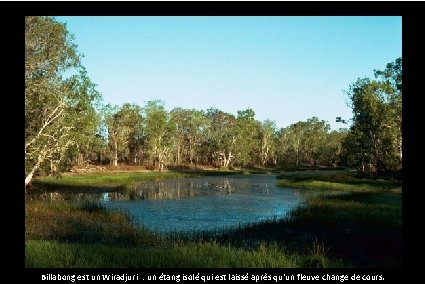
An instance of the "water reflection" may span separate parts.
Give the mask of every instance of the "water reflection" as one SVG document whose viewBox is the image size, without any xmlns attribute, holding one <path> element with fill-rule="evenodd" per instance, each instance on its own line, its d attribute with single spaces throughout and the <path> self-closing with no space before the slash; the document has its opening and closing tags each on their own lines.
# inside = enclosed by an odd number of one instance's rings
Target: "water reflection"
<svg viewBox="0 0 425 284">
<path fill-rule="evenodd" d="M 77 200 L 100 201 L 131 200 L 152 200 L 175 199 L 190 198 L 205 195 L 231 194 L 247 188 L 253 184 L 243 179 L 237 179 L 230 177 L 211 177 L 205 178 L 196 178 L 176 179 L 172 180 L 142 183 L 136 185 L 131 188 L 121 191 L 112 191 L 105 189 L 93 190 L 81 192 L 47 192 L 39 194 L 31 194 L 28 199 L 59 200 Z M 256 185 L 260 187 L 266 195 L 268 192 L 268 184 L 262 185 Z"/>
<path fill-rule="evenodd" d="M 269 219 L 282 218 L 298 206 L 303 200 L 297 189 L 284 189 L 276 187 L 276 175 L 239 175 L 224 177 L 205 177 L 163 181 L 159 183 L 148 183 L 134 188 L 135 193 L 142 198 L 131 201 L 121 200 L 110 201 L 104 203 L 111 208 L 122 210 L 131 213 L 135 221 L 146 226 L 151 229 L 162 233 L 177 232 L 196 232 L 208 230 L 219 230 L 261 221 Z"/>
<path fill-rule="evenodd" d="M 231 176 L 215 176 L 169 180 L 157 182 L 141 183 L 125 191 L 98 190 L 89 192 L 69 193 L 55 192 L 29 196 L 30 199 L 41 199 L 53 201 L 58 200 L 67 200 L 96 201 L 113 210 L 121 210 L 129 213 L 135 222 L 146 226 L 152 230 L 163 233 L 174 232 L 190 232 L 208 230 L 219 230 L 269 219 L 283 218 L 303 202 L 304 198 L 308 191 L 276 187 L 276 175 L 233 175 Z"/>
</svg>

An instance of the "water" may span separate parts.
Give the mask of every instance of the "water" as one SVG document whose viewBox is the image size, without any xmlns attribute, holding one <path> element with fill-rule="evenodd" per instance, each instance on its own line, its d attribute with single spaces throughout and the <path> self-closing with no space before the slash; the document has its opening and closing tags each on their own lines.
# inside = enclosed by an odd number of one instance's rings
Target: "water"
<svg viewBox="0 0 425 284">
<path fill-rule="evenodd" d="M 286 188 L 277 188 L 275 175 L 237 175 L 224 177 L 204 177 L 169 180 L 144 184 L 134 188 L 133 200 L 116 198 L 114 195 L 104 194 L 102 203 L 112 209 L 124 210 L 131 215 L 136 223 L 142 224 L 154 231 L 162 233 L 179 232 L 194 232 L 227 229 L 265 220 L 284 217 L 304 200 L 297 190 Z"/>
<path fill-rule="evenodd" d="M 88 200 L 97 200 L 107 208 L 127 212 L 137 224 L 143 225 L 153 231 L 160 233 L 190 233 L 204 231 L 214 231 L 237 227 L 266 220 L 283 218 L 302 203 L 304 199 L 299 190 L 295 189 L 276 187 L 276 175 L 233 175 L 229 176 L 212 176 L 169 180 L 158 182 L 141 183 L 125 193 L 115 192 L 106 192 L 70 194 L 54 194 L 49 198 Z"/>
</svg>

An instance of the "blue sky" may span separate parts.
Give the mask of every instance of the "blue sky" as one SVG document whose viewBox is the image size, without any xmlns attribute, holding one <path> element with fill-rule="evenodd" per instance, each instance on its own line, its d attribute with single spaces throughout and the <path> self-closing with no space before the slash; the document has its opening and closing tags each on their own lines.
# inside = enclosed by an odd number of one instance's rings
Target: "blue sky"
<svg viewBox="0 0 425 284">
<path fill-rule="evenodd" d="M 87 17 L 55 17 L 61 22 L 66 22 L 68 30 L 75 35 L 79 52 L 84 53 L 83 64 L 102 95 L 105 103 L 120 105 L 126 102 L 135 103 L 143 106 L 146 101 L 160 99 L 165 102 L 165 107 L 169 110 L 175 107 L 206 109 L 213 107 L 231 113 L 251 107 L 255 112 L 257 120 L 273 119 L 279 128 L 315 116 L 328 122 L 334 130 L 344 126 L 335 122 L 335 117 L 340 116 L 346 119 L 352 116 L 344 91 L 360 77 L 373 77 L 373 69 L 384 69 L 386 65 L 402 55 L 402 17 L 191 17 Z"/>
</svg>

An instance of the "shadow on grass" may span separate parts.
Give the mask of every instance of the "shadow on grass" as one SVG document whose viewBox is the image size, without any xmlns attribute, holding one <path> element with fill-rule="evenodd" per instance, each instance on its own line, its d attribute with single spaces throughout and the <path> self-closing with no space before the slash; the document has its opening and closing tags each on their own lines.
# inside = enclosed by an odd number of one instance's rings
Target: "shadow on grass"
<svg viewBox="0 0 425 284">
<path fill-rule="evenodd" d="M 402 242 L 401 237 L 402 228 L 401 215 L 401 194 L 369 193 L 354 193 L 346 195 L 315 197 L 307 201 L 307 206 L 299 208 L 292 213 L 288 219 L 265 222 L 251 225 L 247 227 L 222 233 L 219 237 L 204 235 L 202 239 L 216 238 L 222 243 L 231 243 L 238 246 L 247 247 L 256 247 L 261 242 L 271 243 L 275 242 L 294 252 L 303 252 L 307 254 L 318 249 L 317 243 L 321 244 L 323 251 L 327 252 L 333 257 L 347 261 L 352 265 L 358 267 L 401 267 Z"/>
<path fill-rule="evenodd" d="M 118 246 L 157 246 L 163 244 L 163 238 L 143 228 L 136 228 L 127 214 L 109 211 L 97 203 L 86 203 L 82 204 L 59 202 L 49 203 L 37 201 L 26 202 L 25 223 L 25 236 L 26 240 L 48 240 L 72 243 L 95 244 L 112 244 Z"/>
</svg>

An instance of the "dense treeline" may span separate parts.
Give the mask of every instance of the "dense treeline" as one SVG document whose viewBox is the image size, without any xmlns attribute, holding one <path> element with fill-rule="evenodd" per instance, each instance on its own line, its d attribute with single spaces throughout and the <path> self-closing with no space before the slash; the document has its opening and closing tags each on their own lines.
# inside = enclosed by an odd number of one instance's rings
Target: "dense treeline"
<svg viewBox="0 0 425 284">
<path fill-rule="evenodd" d="M 331 130 L 329 124 L 315 117 L 279 129 L 272 120 L 259 121 L 255 119 L 255 112 L 250 108 L 238 111 L 236 115 L 212 108 L 203 110 L 176 108 L 167 112 L 162 101 L 151 101 L 142 106 L 126 103 L 121 106 L 101 105 L 101 95 L 97 92 L 80 63 L 81 56 L 65 26 L 50 17 L 25 17 L 25 185 L 29 184 L 35 175 L 59 174 L 75 164 L 96 163 L 117 165 L 121 163 L 145 166 L 152 169 L 162 170 L 169 165 L 207 165 L 217 167 L 283 167 L 306 166 L 353 166 L 361 170 L 383 174 L 401 169 L 402 156 L 401 115 L 402 58 L 386 66 L 385 71 L 375 71 L 376 80 L 362 79 L 351 85 L 347 93 L 353 112 L 350 129 Z M 340 118 L 340 122 L 349 123 Z"/>
<path fill-rule="evenodd" d="M 114 165 L 121 163 L 140 165 L 161 170 L 167 165 L 208 165 L 216 167 L 238 166 L 242 167 L 293 166 L 303 165 L 314 166 L 335 166 L 341 164 L 341 142 L 347 131 L 330 131 L 330 127 L 326 122 L 314 117 L 304 122 L 299 122 L 288 127 L 278 130 L 273 121 L 267 120 L 262 122 L 255 119 L 255 112 L 251 109 L 238 111 L 236 116 L 217 109 L 200 110 L 176 108 L 167 113 L 161 101 L 151 101 L 142 107 L 132 104 L 124 104 L 120 107 L 106 106 L 103 112 L 104 143 L 96 150 L 99 163 L 110 163 Z M 87 153 L 85 157 L 88 161 L 93 159 L 93 153 Z"/>
</svg>

